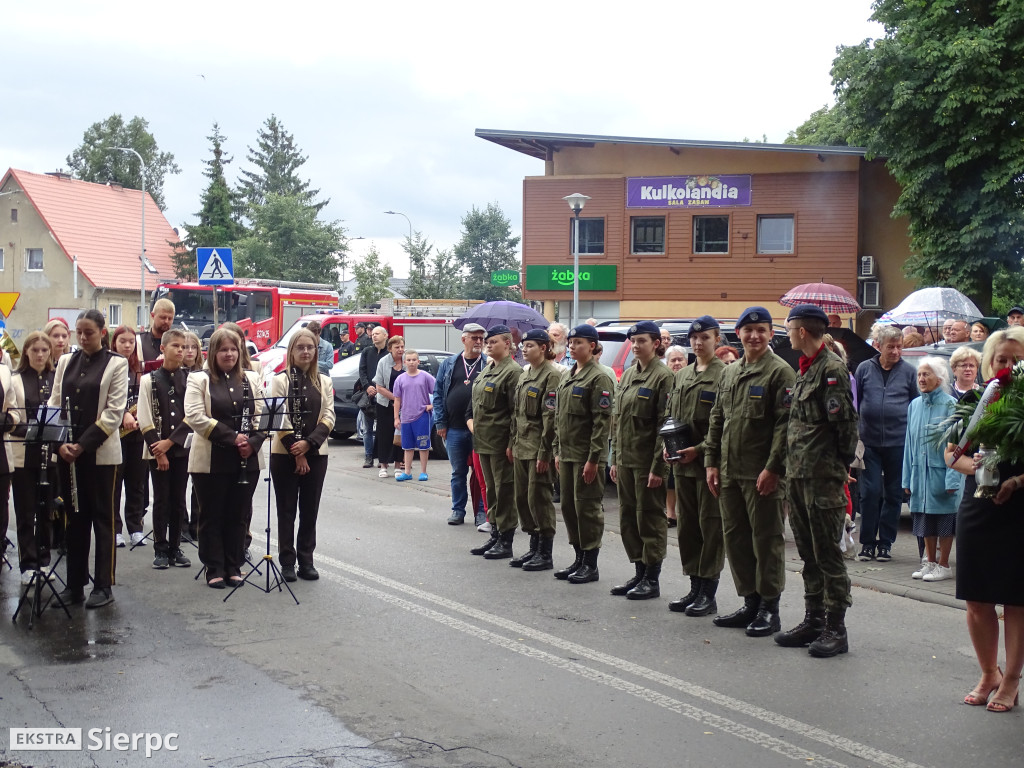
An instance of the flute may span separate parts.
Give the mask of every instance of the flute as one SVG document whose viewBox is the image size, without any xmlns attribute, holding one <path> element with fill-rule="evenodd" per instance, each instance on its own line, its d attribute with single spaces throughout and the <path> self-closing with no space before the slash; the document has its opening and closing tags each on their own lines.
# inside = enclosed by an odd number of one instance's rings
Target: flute
<svg viewBox="0 0 1024 768">
<path fill-rule="evenodd" d="M 239 433 L 248 435 L 251 428 L 251 414 L 249 402 L 250 398 L 250 389 L 247 377 L 243 371 L 243 408 Z M 248 458 L 240 458 L 240 474 L 238 482 L 239 485 L 248 485 L 247 472 L 248 462 Z"/>
<path fill-rule="evenodd" d="M 77 513 L 80 510 L 78 489 L 76 464 L 73 460 L 70 464 L 70 474 L 73 512 Z M 74 444 L 72 413 L 70 403 L 70 399 L 65 397 L 65 408 L 67 413 L 68 423 L 68 444 Z"/>
</svg>

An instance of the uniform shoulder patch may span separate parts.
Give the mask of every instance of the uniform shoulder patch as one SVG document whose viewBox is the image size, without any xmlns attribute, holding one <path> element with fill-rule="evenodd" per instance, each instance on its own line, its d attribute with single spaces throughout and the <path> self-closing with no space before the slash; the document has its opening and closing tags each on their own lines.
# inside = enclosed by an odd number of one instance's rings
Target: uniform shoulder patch
<svg viewBox="0 0 1024 768">
<path fill-rule="evenodd" d="M 839 413 L 841 409 L 841 404 L 839 398 L 832 396 L 834 397 L 829 397 L 826 403 L 826 409 L 828 413 L 834 415 Z"/>
<path fill-rule="evenodd" d="M 548 391 L 544 401 L 544 405 L 546 409 L 553 411 L 556 407 L 557 398 L 557 394 L 555 390 Z"/>
<path fill-rule="evenodd" d="M 610 391 L 606 390 L 602 390 L 600 394 L 599 401 L 599 407 L 603 409 L 607 409 L 611 407 L 611 395 Z"/>
<path fill-rule="evenodd" d="M 793 387 L 786 387 L 785 392 L 782 403 L 784 407 L 788 408 L 791 407 L 792 402 L 793 398 Z"/>
</svg>

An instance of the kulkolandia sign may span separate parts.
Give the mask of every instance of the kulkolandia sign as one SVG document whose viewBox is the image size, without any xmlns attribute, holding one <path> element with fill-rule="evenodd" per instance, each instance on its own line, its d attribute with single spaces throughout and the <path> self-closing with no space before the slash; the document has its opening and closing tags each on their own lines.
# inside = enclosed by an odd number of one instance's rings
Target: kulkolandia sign
<svg viewBox="0 0 1024 768">
<path fill-rule="evenodd" d="M 711 207 L 736 206 L 751 206 L 751 175 L 699 175 L 697 176 L 647 177 L 626 178 L 626 208 Z"/>
<path fill-rule="evenodd" d="M 526 265 L 526 290 L 572 290 L 574 285 L 572 265 Z M 617 265 L 584 265 L 579 266 L 579 290 L 584 291 L 614 291 L 617 287 Z"/>
</svg>

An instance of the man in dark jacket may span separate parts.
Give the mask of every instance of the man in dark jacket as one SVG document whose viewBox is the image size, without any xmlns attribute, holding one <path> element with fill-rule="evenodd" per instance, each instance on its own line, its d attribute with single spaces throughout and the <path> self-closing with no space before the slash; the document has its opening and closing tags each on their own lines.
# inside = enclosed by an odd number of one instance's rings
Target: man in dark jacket
<svg viewBox="0 0 1024 768">
<path fill-rule="evenodd" d="M 376 387 L 372 384 L 379 360 L 388 353 L 386 348 L 387 338 L 387 330 L 381 326 L 377 326 L 371 335 L 372 343 L 362 351 L 359 363 L 359 379 L 358 384 L 369 399 L 369 405 L 362 410 L 366 425 L 366 429 L 363 437 L 365 458 L 363 468 L 373 468 L 375 414 L 375 403 Z"/>
<path fill-rule="evenodd" d="M 891 548 L 897 534 L 903 496 L 902 485 L 902 466 L 909 402 L 918 396 L 915 367 L 901 359 L 903 340 L 901 330 L 892 326 L 883 326 L 875 333 L 879 355 L 860 364 L 855 373 L 860 412 L 859 431 L 864 447 L 864 466 L 858 484 L 861 504 L 860 537 L 862 548 L 856 559 L 864 561 L 890 562 Z"/>
</svg>

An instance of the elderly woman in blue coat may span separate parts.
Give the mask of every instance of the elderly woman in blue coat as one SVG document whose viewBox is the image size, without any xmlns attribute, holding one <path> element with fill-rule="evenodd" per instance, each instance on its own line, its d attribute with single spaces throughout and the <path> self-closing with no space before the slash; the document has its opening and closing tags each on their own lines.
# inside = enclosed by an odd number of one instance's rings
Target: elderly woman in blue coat
<svg viewBox="0 0 1024 768">
<path fill-rule="evenodd" d="M 912 515 L 914 535 L 925 539 L 925 552 L 921 568 L 912 574 L 913 578 L 928 581 L 939 581 L 951 578 L 952 572 L 949 566 L 949 557 L 954 540 L 956 515 L 963 479 L 960 473 L 947 467 L 944 460 L 940 423 L 952 414 L 956 401 L 949 393 L 950 386 L 948 366 L 942 358 L 932 356 L 921 359 L 917 372 L 917 384 L 921 395 L 910 402 L 904 453 L 902 486 L 909 495 L 909 504 Z"/>
</svg>

